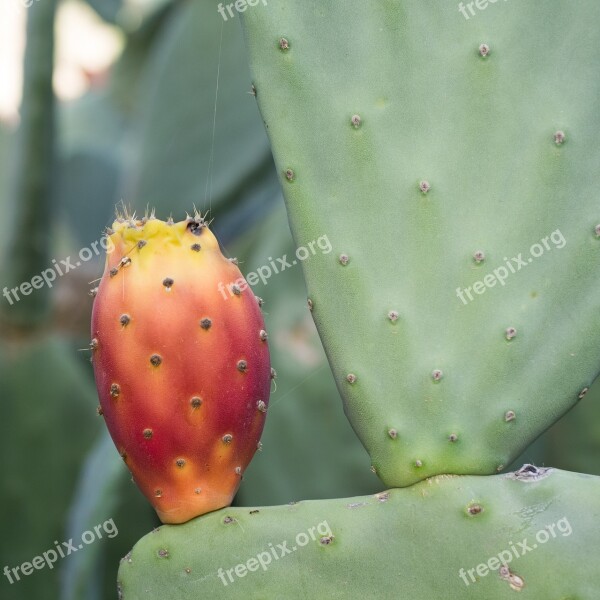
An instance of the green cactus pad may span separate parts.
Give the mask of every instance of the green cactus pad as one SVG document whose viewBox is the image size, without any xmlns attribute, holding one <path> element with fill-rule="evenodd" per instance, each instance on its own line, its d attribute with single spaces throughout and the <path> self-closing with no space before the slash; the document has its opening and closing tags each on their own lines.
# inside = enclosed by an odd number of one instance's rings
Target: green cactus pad
<svg viewBox="0 0 600 600">
<path fill-rule="evenodd" d="M 465 17 L 453 2 L 331 0 L 279 1 L 244 11 L 244 27 L 259 106 L 269 134 L 297 246 L 327 234 L 335 251 L 303 261 L 311 307 L 351 424 L 371 455 L 373 468 L 387 486 L 405 486 L 438 473 L 491 474 L 506 467 L 524 448 L 578 401 L 581 391 L 593 382 L 600 364 L 600 111 L 600 31 L 589 24 L 600 20 L 600 4 L 595 1 L 498 2 Z"/>
<path fill-rule="evenodd" d="M 596 565 L 600 542 L 591 524 L 600 518 L 600 478 L 554 470 L 539 470 L 528 465 L 518 473 L 491 477 L 449 476 L 435 477 L 411 487 L 358 498 L 312 501 L 267 508 L 228 508 L 204 516 L 180 526 L 164 526 L 143 538 L 122 562 L 118 579 L 123 600 L 222 598 L 232 599 L 331 598 L 419 598 L 455 600 L 512 598 L 513 589 L 523 590 L 523 598 L 572 598 L 592 600 L 600 587 L 600 574 Z"/>
</svg>

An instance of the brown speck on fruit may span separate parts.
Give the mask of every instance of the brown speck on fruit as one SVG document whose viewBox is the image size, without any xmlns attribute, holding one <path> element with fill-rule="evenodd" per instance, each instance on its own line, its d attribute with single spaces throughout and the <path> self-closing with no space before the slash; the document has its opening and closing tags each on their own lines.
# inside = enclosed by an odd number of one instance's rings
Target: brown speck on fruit
<svg viewBox="0 0 600 600">
<path fill-rule="evenodd" d="M 247 362 L 248 361 L 243 360 L 239 360 L 237 363 L 237 368 L 240 372 L 244 373 L 246 372 L 248 367 Z"/>
<path fill-rule="evenodd" d="M 260 440 L 257 444 L 257 451 L 262 451 L 263 447 L 262 441 L 261 443 Z"/>
<path fill-rule="evenodd" d="M 264 300 L 261 298 L 257 296 L 256 295 L 256 300 L 260 308 L 261 307 L 262 307 L 264 303 Z"/>
<path fill-rule="evenodd" d="M 200 322 L 201 329 L 208 330 L 211 328 L 212 324 L 212 320 L 209 318 L 203 318 Z"/>
<path fill-rule="evenodd" d="M 202 402 L 201 398 L 197 397 L 193 397 L 190 402 L 191 405 L 193 409 L 196 409 L 200 407 L 202 403 Z"/>
<path fill-rule="evenodd" d="M 258 514 L 260 511 L 257 509 L 249 511 L 250 516 L 251 515 Z"/>
<path fill-rule="evenodd" d="M 441 370 L 437 369 L 435 369 L 434 371 L 433 369 L 431 376 L 434 381 L 440 381 L 443 377 L 443 373 Z"/>
<path fill-rule="evenodd" d="M 590 388 L 586 387 L 582 389 L 578 395 L 578 399 L 580 400 L 584 398 L 587 393 L 588 393 L 589 389 Z"/>
<path fill-rule="evenodd" d="M 431 187 L 428 181 L 424 180 L 420 182 L 419 187 L 420 191 L 424 194 L 426 194 L 430 191 Z"/>
<path fill-rule="evenodd" d="M 122 326 L 125 327 L 131 322 L 131 318 L 128 314 L 124 314 L 120 316 L 119 321 Z"/>
<path fill-rule="evenodd" d="M 360 126 L 362 121 L 360 116 L 358 114 L 354 114 L 351 118 L 351 123 L 354 128 L 358 129 Z"/>
<path fill-rule="evenodd" d="M 123 450 L 120 453 L 120 455 L 123 461 L 126 462 L 127 462 L 127 452 Z"/>
<path fill-rule="evenodd" d="M 153 366 L 157 367 L 162 364 L 162 359 L 160 355 L 156 354 L 155 354 L 151 356 L 150 361 Z"/>
<path fill-rule="evenodd" d="M 455 442 L 458 440 L 458 436 L 457 435 L 453 433 L 454 434 L 450 434 L 449 438 L 448 436 L 449 441 L 454 443 Z"/>
<path fill-rule="evenodd" d="M 334 536 L 332 535 L 330 536 L 324 536 L 320 538 L 320 544 L 323 545 L 329 545 L 333 543 Z"/>
<path fill-rule="evenodd" d="M 357 378 L 357 377 L 355 374 L 351 373 L 346 376 L 347 383 L 353 384 L 356 382 Z"/>
<path fill-rule="evenodd" d="M 148 428 L 147 428 L 143 430 L 143 435 L 145 439 L 151 439 L 153 436 L 153 430 Z"/>
<path fill-rule="evenodd" d="M 110 389 L 110 393 L 111 397 L 116 398 L 120 396 L 121 390 L 119 385 L 115 383 L 112 383 Z"/>
<path fill-rule="evenodd" d="M 236 284 L 234 284 L 231 286 L 231 290 L 234 295 L 239 296 L 241 295 L 242 291 L 240 287 Z"/>
<path fill-rule="evenodd" d="M 198 487 L 194 489 L 194 493 L 197 495 L 201 493 L 201 488 Z"/>
<path fill-rule="evenodd" d="M 157 554 L 161 558 L 168 558 L 169 556 L 169 554 L 167 550 L 165 549 L 160 549 Z"/>
<path fill-rule="evenodd" d="M 268 339 L 268 335 L 266 331 L 265 330 L 261 330 L 259 333 L 259 337 L 261 341 L 265 341 Z"/>
<path fill-rule="evenodd" d="M 120 262 L 120 266 L 124 268 L 128 267 L 131 265 L 132 261 L 130 257 L 123 257 Z"/>
<path fill-rule="evenodd" d="M 388 312 L 388 318 L 391 322 L 395 322 L 398 320 L 399 316 L 399 315 L 398 311 L 392 310 Z"/>
<path fill-rule="evenodd" d="M 508 422 L 514 421 L 516 418 L 516 413 L 512 410 L 510 410 L 505 413 L 505 421 Z"/>
<path fill-rule="evenodd" d="M 235 520 L 234 518 L 230 516 L 226 516 L 223 520 L 223 523 L 227 525 L 235 522 Z"/>
<path fill-rule="evenodd" d="M 423 464 L 421 460 L 417 459 L 414 464 L 415 464 L 415 467 L 420 468 L 424 465 Z"/>
<path fill-rule="evenodd" d="M 293 170 L 291 169 L 287 169 L 285 172 L 285 176 L 288 181 L 293 181 L 295 177 L 295 174 Z"/>
<path fill-rule="evenodd" d="M 184 459 L 180 458 L 176 460 L 175 463 L 178 468 L 182 468 L 185 466 L 186 462 Z"/>
<path fill-rule="evenodd" d="M 595 235 L 600 238 L 600 224 L 599 224 L 595 226 L 594 231 Z"/>
<path fill-rule="evenodd" d="M 257 405 L 257 409 L 261 412 L 266 413 L 267 411 L 267 407 L 266 403 L 262 400 L 258 400 Z"/>
<path fill-rule="evenodd" d="M 482 43 L 479 47 L 479 54 L 484 58 L 488 56 L 490 52 L 490 48 L 488 44 Z"/>
<path fill-rule="evenodd" d="M 156 489 L 154 493 L 155 497 L 161 497 L 163 493 L 161 489 Z"/>
<path fill-rule="evenodd" d="M 279 43 L 279 48 L 283 51 L 287 51 L 289 48 L 289 41 L 285 38 L 280 38 Z"/>
<path fill-rule="evenodd" d="M 241 475 L 242 474 L 242 470 L 240 466 L 237 466 L 235 469 L 235 473 L 238 475 Z"/>
<path fill-rule="evenodd" d="M 554 136 L 554 140 L 557 146 L 558 145 L 562 145 L 565 141 L 566 137 L 564 132 L 561 130 L 559 130 L 555 132 Z"/>
<path fill-rule="evenodd" d="M 115 267 L 114 267 L 110 269 L 109 274 L 109 275 L 111 278 L 117 275 L 118 273 L 118 269 Z"/>
<path fill-rule="evenodd" d="M 370 471 L 374 473 L 375 475 L 377 472 L 377 470 L 375 466 L 373 465 L 370 466 Z"/>
<path fill-rule="evenodd" d="M 103 410 L 101 406 L 99 404 L 96 409 L 97 414 L 98 416 L 102 416 L 103 414 Z"/>
<path fill-rule="evenodd" d="M 89 346 L 91 351 L 94 351 L 98 349 L 99 343 L 97 338 L 93 338 L 91 341 Z"/>
<path fill-rule="evenodd" d="M 346 266 L 349 262 L 349 256 L 346 254 L 340 254 L 339 259 L 340 264 L 344 266 Z"/>
<path fill-rule="evenodd" d="M 165 278 L 162 283 L 163 286 L 165 287 L 166 291 L 170 291 L 172 287 L 174 284 L 174 280 L 171 278 Z"/>
<path fill-rule="evenodd" d="M 277 377 L 277 373 L 275 369 L 273 368 L 271 368 L 270 378 L 273 380 L 275 380 Z"/>
<path fill-rule="evenodd" d="M 308 307 L 311 312 L 312 312 L 314 308 L 314 304 L 312 300 L 309 298 L 307 301 Z"/>
<path fill-rule="evenodd" d="M 98 292 L 98 287 L 97 287 L 90 289 L 89 294 L 92 297 L 96 297 L 96 296 Z"/>
<path fill-rule="evenodd" d="M 255 97 L 257 96 L 257 89 L 253 83 L 251 86 L 250 94 Z"/>
<path fill-rule="evenodd" d="M 513 327 L 510 327 L 506 329 L 505 333 L 506 339 L 510 341 L 511 340 L 515 338 L 517 334 L 517 330 Z"/>
<path fill-rule="evenodd" d="M 397 430 L 392 428 L 388 430 L 388 434 L 391 439 L 395 439 L 398 437 L 398 433 Z"/>
<path fill-rule="evenodd" d="M 139 240 L 137 244 L 138 249 L 141 249 L 147 245 L 147 242 L 144 240 Z"/>
<path fill-rule="evenodd" d="M 201 248 L 201 245 L 197 243 L 196 243 L 191 246 L 191 250 L 195 252 L 200 252 Z"/>
<path fill-rule="evenodd" d="M 230 444 L 231 443 L 233 439 L 233 435 L 231 434 L 225 434 L 222 439 L 223 443 L 228 444 Z"/>
<path fill-rule="evenodd" d="M 238 259 L 234 257 L 227 259 L 233 264 L 238 265 L 239 263 Z"/>
</svg>

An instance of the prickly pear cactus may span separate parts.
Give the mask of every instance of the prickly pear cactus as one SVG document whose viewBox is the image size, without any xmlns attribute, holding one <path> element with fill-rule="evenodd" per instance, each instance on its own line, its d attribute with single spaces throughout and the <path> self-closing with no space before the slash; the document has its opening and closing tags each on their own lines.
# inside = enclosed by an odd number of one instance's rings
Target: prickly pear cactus
<svg viewBox="0 0 600 600">
<path fill-rule="evenodd" d="M 176 224 L 155 219 L 119 219 L 112 227 L 112 247 L 93 307 L 91 349 L 102 414 L 113 439 L 133 478 L 165 523 L 179 523 L 229 504 L 259 443 L 269 401 L 271 374 L 267 338 L 259 305 L 236 265 L 221 254 L 217 241 L 202 218 L 198 215 Z"/>
<path fill-rule="evenodd" d="M 539 470 L 527 465 L 519 473 L 489 477 L 440 476 L 408 488 L 357 498 L 304 502 L 280 507 L 223 509 L 179 527 L 165 526 L 143 538 L 122 562 L 119 574 L 119 585 L 123 599 L 172 598 L 183 600 L 202 598 L 254 599 L 275 598 L 443 598 L 447 600 L 504 600 L 521 590 L 526 598 L 596 598 L 600 583 L 600 573 L 597 568 L 598 536 L 587 524 L 600 518 L 600 479 L 556 470 Z"/>
<path fill-rule="evenodd" d="M 499 3 L 465 16 L 454 3 L 414 0 L 365 2 L 357 1 L 281 0 L 266 7 L 246 10 L 242 15 L 257 99 L 269 134 L 297 246 L 326 233 L 336 252 L 303 262 L 312 313 L 328 355 L 350 422 L 371 455 L 373 468 L 388 486 L 405 486 L 439 473 L 491 474 L 505 467 L 531 442 L 583 396 L 597 374 L 600 363 L 600 247 L 599 160 L 600 32 L 588 24 L 600 20 L 600 5 L 596 0 Z"/>
</svg>

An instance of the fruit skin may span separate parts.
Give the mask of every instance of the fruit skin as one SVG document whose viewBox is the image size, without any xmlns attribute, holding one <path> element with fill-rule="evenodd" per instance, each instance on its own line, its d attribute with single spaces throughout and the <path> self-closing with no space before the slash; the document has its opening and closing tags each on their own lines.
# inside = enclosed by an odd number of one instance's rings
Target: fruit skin
<svg viewBox="0 0 600 600">
<path fill-rule="evenodd" d="M 594 523 L 600 518 L 600 478 L 550 469 L 544 477 L 523 481 L 512 475 L 482 476 L 439 476 L 403 489 L 395 489 L 374 496 L 302 502 L 283 506 L 228 508 L 202 517 L 180 527 L 164 526 L 142 538 L 120 565 L 118 581 L 124 600 L 190 600 L 200 598 L 257 600 L 290 598 L 369 599 L 383 598 L 465 600 L 504 600 L 517 597 L 507 580 L 499 577 L 499 564 L 485 576 L 475 574 L 475 583 L 466 572 L 467 586 L 459 571 L 472 569 L 514 546 L 521 556 L 511 559 L 504 555 L 513 576 L 524 581 L 523 598 L 596 600 L 600 586 L 600 570 L 596 567 L 600 543 Z M 226 572 L 264 552 L 263 563 L 271 551 L 278 553 L 264 569 L 232 571 L 232 582 Z M 309 542 L 294 550 L 298 534 L 306 534 Z M 282 557 L 281 543 L 291 552 Z M 317 528 L 315 539 L 311 539 L 310 528 Z M 529 551 L 518 544 L 525 541 Z"/>
<path fill-rule="evenodd" d="M 328 2 L 280 0 L 266 11 L 248 10 L 241 14 L 257 100 L 270 137 L 296 245 L 300 246 L 326 233 L 335 251 L 302 262 L 314 317 L 351 424 L 371 456 L 373 467 L 386 486 L 405 486 L 439 473 L 492 474 L 507 467 L 531 442 L 572 407 L 598 374 L 600 365 L 600 249 L 599 160 L 600 35 L 588 23 L 600 19 L 600 2 L 583 0 L 574 6 L 561 2 L 500 2 L 467 21 L 453 3 L 398 0 Z M 472 301 L 462 301 L 456 291 L 471 288 Z M 481 43 L 491 48 L 484 58 L 480 53 Z"/>
<path fill-rule="evenodd" d="M 92 345 L 94 371 L 102 412 L 114 442 L 136 482 L 164 523 L 181 523 L 202 514 L 229 505 L 258 444 L 264 424 L 271 382 L 269 353 L 260 306 L 236 266 L 221 254 L 218 242 L 200 215 L 178 223 L 163 222 L 152 217 L 143 220 L 121 219 L 114 223 L 110 237 L 114 250 L 108 254 L 105 271 L 95 299 L 92 318 Z M 238 281 L 238 294 L 229 294 L 226 287 Z"/>
</svg>

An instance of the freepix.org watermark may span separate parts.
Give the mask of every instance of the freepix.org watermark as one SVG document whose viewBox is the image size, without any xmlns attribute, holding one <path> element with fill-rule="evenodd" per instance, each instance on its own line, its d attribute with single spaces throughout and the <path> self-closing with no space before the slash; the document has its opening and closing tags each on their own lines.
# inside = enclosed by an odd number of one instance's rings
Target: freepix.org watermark
<svg viewBox="0 0 600 600">
<path fill-rule="evenodd" d="M 334 538 L 330 527 L 327 521 L 323 521 L 317 525 L 309 528 L 306 532 L 301 532 L 296 535 L 293 545 L 290 548 L 287 541 L 277 544 L 268 543 L 268 548 L 261 552 L 250 558 L 244 563 L 240 563 L 229 569 L 218 568 L 217 574 L 224 586 L 234 583 L 234 575 L 239 578 L 245 577 L 248 573 L 255 572 L 262 568 L 265 572 L 273 562 L 291 554 L 301 548 L 306 546 L 312 541 L 317 541 L 322 545 L 328 545 L 332 543 Z"/>
<path fill-rule="evenodd" d="M 507 257 L 502 258 L 506 266 L 499 266 L 480 280 L 475 282 L 472 286 L 462 289 L 460 287 L 456 289 L 456 294 L 465 306 L 474 299 L 472 292 L 477 295 L 482 295 L 487 289 L 495 286 L 499 283 L 502 287 L 506 285 L 506 281 L 510 274 L 514 274 L 531 264 L 534 260 L 553 248 L 560 249 L 564 248 L 567 242 L 561 231 L 557 228 L 552 234 L 541 239 L 539 243 L 535 243 L 530 247 L 529 252 L 530 256 L 524 259 L 522 252 L 509 260 Z M 480 263 L 485 259 L 483 251 L 477 251 L 474 256 L 475 262 Z"/>
<path fill-rule="evenodd" d="M 254 286 L 261 282 L 266 285 L 271 276 L 282 272 L 287 269 L 297 265 L 299 261 L 302 262 L 314 256 L 317 252 L 317 248 L 324 254 L 329 254 L 332 250 L 332 246 L 326 234 L 312 241 L 305 246 L 298 247 L 295 253 L 295 258 L 289 261 L 287 255 L 275 259 L 268 257 L 269 265 L 264 265 L 251 272 L 244 278 L 240 278 L 233 282 L 226 284 L 220 281 L 217 287 L 225 300 L 232 296 L 238 295 L 250 286 Z"/>
<path fill-rule="evenodd" d="M 114 245 L 110 237 L 104 236 L 98 241 L 93 242 L 90 246 L 80 250 L 74 263 L 71 256 L 59 261 L 52 259 L 52 266 L 33 277 L 30 281 L 21 283 L 20 285 L 10 289 L 6 287 L 3 288 L 2 294 L 10 305 L 20 301 L 23 296 L 27 296 L 40 289 L 45 286 L 52 287 L 57 278 L 62 276 L 78 268 L 84 263 L 89 261 L 104 252 L 110 254 L 114 249 Z"/>
<path fill-rule="evenodd" d="M 563 537 L 569 537 L 572 533 L 572 528 L 566 516 L 554 523 L 546 526 L 535 534 L 535 541 L 530 543 L 526 538 L 516 544 L 509 540 L 509 549 L 504 550 L 473 568 L 469 569 L 460 568 L 458 574 L 466 586 L 477 581 L 476 576 L 481 578 L 487 576 L 490 572 L 499 571 L 500 576 L 508 581 L 514 589 L 519 589 L 524 586 L 521 578 L 512 573 L 508 567 L 510 562 L 534 550 L 545 544 L 549 541 L 557 538 L 559 534 Z"/>
<path fill-rule="evenodd" d="M 476 0 L 464 3 L 463 1 L 458 4 L 458 10 L 464 17 L 467 20 L 476 15 L 476 10 L 479 11 L 485 10 L 490 4 L 494 4 L 500 0 Z M 505 2 L 507 0 L 502 0 Z"/>
<path fill-rule="evenodd" d="M 217 10 L 225 22 L 229 18 L 233 18 L 235 14 L 234 10 L 239 13 L 245 12 L 247 8 L 256 6 L 260 3 L 265 6 L 267 6 L 267 0 L 236 0 L 235 2 L 227 4 L 219 3 Z M 228 13 L 229 17 L 225 14 Z"/>
<path fill-rule="evenodd" d="M 21 576 L 29 576 L 36 570 L 43 570 L 46 566 L 51 570 L 59 558 L 64 558 L 75 552 L 83 549 L 85 545 L 89 545 L 98 539 L 102 539 L 104 531 L 107 535 L 107 537 L 112 539 L 118 535 L 118 530 L 112 518 L 99 525 L 94 526 L 93 530 L 87 530 L 81 536 L 81 541 L 77 546 L 72 537 L 69 541 L 60 543 L 54 540 L 54 547 L 33 558 L 30 562 L 25 562 L 15 567 L 11 568 L 5 566 L 3 572 L 10 584 L 20 581 Z"/>
</svg>

